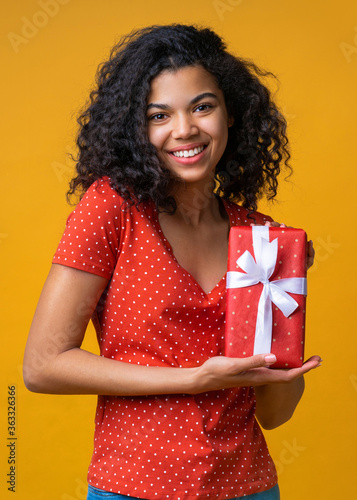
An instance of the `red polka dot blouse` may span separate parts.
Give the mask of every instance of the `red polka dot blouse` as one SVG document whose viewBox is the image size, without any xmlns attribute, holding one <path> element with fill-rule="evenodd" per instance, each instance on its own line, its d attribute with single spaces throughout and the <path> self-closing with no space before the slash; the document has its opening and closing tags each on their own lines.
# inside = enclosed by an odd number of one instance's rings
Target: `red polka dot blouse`
<svg viewBox="0 0 357 500">
<path fill-rule="evenodd" d="M 107 278 L 108 286 L 98 305 L 96 326 L 102 356 L 126 362 L 154 366 L 190 367 L 200 365 L 211 356 L 224 355 L 225 292 L 225 275 L 210 293 L 206 294 L 190 274 L 178 264 L 168 242 L 163 235 L 154 203 L 150 202 L 129 208 L 110 186 L 107 177 L 94 183 L 68 218 L 66 228 L 52 262 L 79 269 Z M 276 471 L 255 416 L 255 398 L 253 388 L 247 387 L 190 395 L 168 395 L 137 397 L 98 396 L 94 450 L 87 479 L 92 486 L 115 493 L 151 500 L 228 499 L 269 489 L 277 483 Z M 250 225 L 246 210 L 232 203 L 223 201 L 232 225 Z M 257 224 L 272 219 L 255 212 Z"/>
</svg>

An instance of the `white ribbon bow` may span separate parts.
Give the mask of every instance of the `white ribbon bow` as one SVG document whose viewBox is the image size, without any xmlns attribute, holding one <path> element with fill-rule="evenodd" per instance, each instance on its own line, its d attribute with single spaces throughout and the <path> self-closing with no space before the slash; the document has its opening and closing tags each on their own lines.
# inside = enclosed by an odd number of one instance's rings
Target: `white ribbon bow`
<svg viewBox="0 0 357 500">
<path fill-rule="evenodd" d="M 272 302 L 281 310 L 287 318 L 298 307 L 298 303 L 286 292 L 298 294 L 307 295 L 307 285 L 306 278 L 291 278 L 281 279 L 274 281 L 269 281 L 269 279 L 275 269 L 278 249 L 278 237 L 269 243 L 269 228 L 266 226 L 253 226 L 252 231 L 255 260 L 247 249 L 238 259 L 237 263 L 246 274 L 235 271 L 231 271 L 227 272 L 227 288 L 240 288 L 254 285 L 260 282 L 264 285 L 259 301 L 253 354 L 258 354 L 271 352 L 272 334 Z"/>
</svg>

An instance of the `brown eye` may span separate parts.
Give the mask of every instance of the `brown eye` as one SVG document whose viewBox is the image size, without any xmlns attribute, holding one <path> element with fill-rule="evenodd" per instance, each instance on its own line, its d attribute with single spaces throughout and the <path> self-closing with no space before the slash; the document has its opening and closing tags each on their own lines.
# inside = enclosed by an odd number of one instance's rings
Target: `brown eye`
<svg viewBox="0 0 357 500">
<path fill-rule="evenodd" d="M 195 111 L 205 111 L 212 108 L 213 106 L 209 104 L 201 104 L 195 108 Z"/>
<path fill-rule="evenodd" d="M 168 116 L 162 113 L 156 113 L 158 114 L 151 115 L 148 119 L 152 121 L 159 121 L 164 119 Z"/>
</svg>

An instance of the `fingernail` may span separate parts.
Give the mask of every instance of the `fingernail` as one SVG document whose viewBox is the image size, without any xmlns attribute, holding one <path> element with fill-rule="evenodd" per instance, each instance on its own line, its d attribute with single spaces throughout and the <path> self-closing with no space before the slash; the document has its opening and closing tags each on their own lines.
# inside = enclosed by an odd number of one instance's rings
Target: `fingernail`
<svg viewBox="0 0 357 500">
<path fill-rule="evenodd" d="M 286 225 L 285 224 L 281 224 L 280 227 L 284 227 L 285 229 Z"/>
<path fill-rule="evenodd" d="M 266 355 L 264 358 L 266 362 L 267 363 L 272 364 L 276 362 L 276 356 L 273 354 L 268 354 L 270 355 Z"/>
</svg>

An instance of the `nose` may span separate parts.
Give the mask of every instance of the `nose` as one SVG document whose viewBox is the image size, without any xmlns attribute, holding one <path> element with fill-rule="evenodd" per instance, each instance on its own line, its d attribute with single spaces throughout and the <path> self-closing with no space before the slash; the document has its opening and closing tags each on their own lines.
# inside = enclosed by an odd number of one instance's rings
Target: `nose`
<svg viewBox="0 0 357 500">
<path fill-rule="evenodd" d="M 181 114 L 177 115 L 173 121 L 172 136 L 175 139 L 186 139 L 190 137 L 198 134 L 198 128 L 194 121 L 193 117 L 187 114 Z"/>
</svg>

